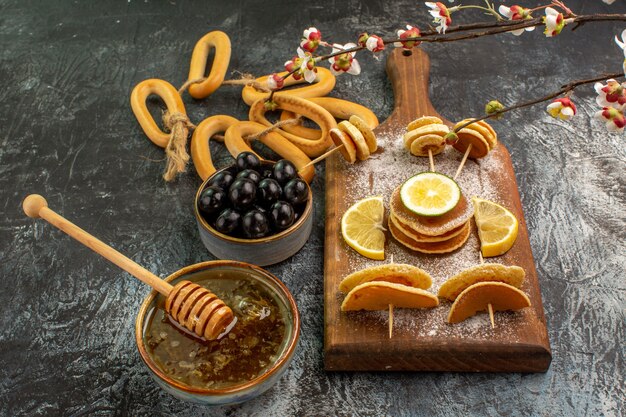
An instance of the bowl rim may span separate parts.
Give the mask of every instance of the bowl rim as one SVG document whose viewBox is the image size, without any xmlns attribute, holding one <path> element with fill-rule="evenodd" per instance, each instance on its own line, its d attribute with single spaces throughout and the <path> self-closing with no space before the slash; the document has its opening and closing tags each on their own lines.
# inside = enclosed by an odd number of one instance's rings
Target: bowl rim
<svg viewBox="0 0 626 417">
<path fill-rule="evenodd" d="M 135 326 L 135 339 L 138 351 L 143 361 L 158 378 L 169 386 L 181 391 L 191 394 L 209 396 L 230 395 L 244 392 L 250 388 L 261 384 L 268 380 L 284 366 L 295 351 L 299 338 L 301 322 L 295 299 L 285 284 L 271 273 L 258 266 L 239 261 L 223 260 L 217 260 L 197 263 L 185 267 L 168 276 L 165 281 L 170 282 L 184 275 L 201 270 L 217 267 L 227 266 L 249 270 L 274 283 L 288 300 L 288 306 L 293 318 L 293 331 L 285 351 L 268 370 L 261 375 L 245 383 L 226 388 L 215 389 L 197 388 L 187 385 L 168 376 L 157 366 L 149 355 L 145 346 L 143 335 L 145 319 L 150 305 L 159 293 L 155 289 L 145 298 L 136 317 Z"/>
<path fill-rule="evenodd" d="M 309 184 L 298 173 L 298 178 L 302 179 L 307 186 L 309 194 L 304 210 L 301 216 L 293 225 L 279 233 L 266 237 L 254 239 L 248 239 L 229 236 L 221 233 L 213 228 L 200 213 L 198 207 L 198 201 L 201 193 L 212 178 L 219 173 L 232 168 L 235 164 L 231 164 L 214 172 L 200 185 L 194 199 L 194 213 L 197 220 L 205 230 L 224 241 L 242 244 L 251 244 L 266 243 L 281 239 L 297 231 L 306 221 L 311 214 L 313 206 L 313 199 L 312 190 Z M 274 163 L 271 161 L 263 160 L 262 163 Z"/>
</svg>

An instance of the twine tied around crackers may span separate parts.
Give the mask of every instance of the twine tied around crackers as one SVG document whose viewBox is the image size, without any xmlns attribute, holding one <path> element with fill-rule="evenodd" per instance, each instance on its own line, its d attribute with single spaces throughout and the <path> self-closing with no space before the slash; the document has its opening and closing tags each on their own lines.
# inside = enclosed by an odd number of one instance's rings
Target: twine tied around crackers
<svg viewBox="0 0 626 417">
<path fill-rule="evenodd" d="M 174 180 L 178 174 L 185 172 L 190 156 L 187 150 L 187 141 L 190 131 L 192 131 L 197 127 L 190 120 L 186 114 L 179 112 L 170 113 L 167 109 L 162 113 L 163 126 L 166 132 L 170 133 L 170 138 L 165 148 L 166 158 L 166 167 L 163 177 L 165 181 L 170 182 Z M 268 88 L 260 84 L 252 74 L 241 74 L 241 78 L 223 81 L 222 85 L 251 85 L 261 91 L 270 92 Z M 268 133 L 287 125 L 293 125 L 299 123 L 302 116 L 298 115 L 297 117 L 280 121 L 257 133 L 244 138 L 249 141 L 256 140 Z M 177 91 L 181 96 L 190 85 L 204 81 L 206 77 L 186 81 Z M 220 134 L 215 136 L 220 138 Z"/>
</svg>

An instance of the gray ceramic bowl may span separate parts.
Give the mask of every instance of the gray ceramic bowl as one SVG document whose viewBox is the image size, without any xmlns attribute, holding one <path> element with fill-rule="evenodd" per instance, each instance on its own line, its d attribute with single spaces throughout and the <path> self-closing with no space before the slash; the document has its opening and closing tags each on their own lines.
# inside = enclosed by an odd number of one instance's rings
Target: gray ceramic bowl
<svg viewBox="0 0 626 417">
<path fill-rule="evenodd" d="M 283 313 L 285 317 L 285 335 L 275 361 L 264 373 L 249 382 L 222 389 L 210 389 L 193 387 L 182 383 L 166 375 L 156 363 L 146 349 L 144 336 L 149 320 L 158 302 L 164 297 L 153 290 L 141 306 L 136 320 L 135 333 L 138 350 L 152 377 L 162 389 L 179 399 L 205 405 L 222 405 L 240 403 L 251 399 L 263 393 L 276 383 L 288 368 L 299 339 L 300 323 L 299 313 L 296 306 L 295 301 L 286 286 L 277 278 L 268 272 L 256 266 L 234 261 L 209 261 L 186 267 L 169 276 L 166 280 L 173 284 L 181 280 L 187 279 L 192 281 L 207 273 L 227 273 L 231 271 L 243 272 L 262 283 L 270 292 L 274 294 L 284 308 Z"/>
<path fill-rule="evenodd" d="M 309 198 L 301 215 L 291 227 L 277 234 L 259 239 L 249 239 L 233 237 L 220 233 L 209 224 L 200 213 L 198 209 L 198 201 L 201 193 L 212 178 L 220 172 L 233 168 L 227 167 L 217 171 L 203 182 L 199 188 L 194 201 L 194 210 L 201 239 L 206 248 L 215 256 L 220 259 L 231 259 L 262 266 L 278 263 L 292 256 L 302 248 L 308 239 L 312 230 L 313 214 L 312 204 L 313 198 L 309 185 Z"/>
</svg>

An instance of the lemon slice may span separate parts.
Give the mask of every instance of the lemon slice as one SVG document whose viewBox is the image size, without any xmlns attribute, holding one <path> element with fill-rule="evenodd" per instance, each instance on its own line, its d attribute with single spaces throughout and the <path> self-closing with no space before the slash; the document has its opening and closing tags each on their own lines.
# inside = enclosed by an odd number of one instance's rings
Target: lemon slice
<svg viewBox="0 0 626 417">
<path fill-rule="evenodd" d="M 493 202 L 475 197 L 473 197 L 472 202 L 474 206 L 474 216 L 481 244 L 481 249 L 483 257 L 492 257 L 501 255 L 508 251 L 513 245 L 517 237 L 518 231 L 518 220 L 509 210 Z"/>
<path fill-rule="evenodd" d="M 360 254 L 371 259 L 380 260 L 384 260 L 384 249 L 385 237 L 383 224 L 384 216 L 384 206 L 382 197 L 378 196 L 364 199 L 357 202 L 348 209 L 344 214 L 341 221 L 341 229 L 342 235 L 347 244 Z"/>
<path fill-rule="evenodd" d="M 454 180 L 442 174 L 431 172 L 423 172 L 412 177 L 403 184 L 400 191 L 400 195 L 402 202 L 407 209 L 421 216 L 440 216 L 452 210 L 458 203 L 461 196 L 461 192 L 459 187 Z"/>
</svg>

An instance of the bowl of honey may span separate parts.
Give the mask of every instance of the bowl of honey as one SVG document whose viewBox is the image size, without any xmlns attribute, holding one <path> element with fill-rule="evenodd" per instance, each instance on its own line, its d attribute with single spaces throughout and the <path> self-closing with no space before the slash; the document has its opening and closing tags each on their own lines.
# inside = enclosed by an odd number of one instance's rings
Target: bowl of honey
<svg viewBox="0 0 626 417">
<path fill-rule="evenodd" d="M 276 277 L 259 267 L 241 262 L 220 260 L 200 263 L 185 267 L 165 279 L 173 284 L 181 280 L 188 280 L 207 288 L 228 305 L 234 312 L 236 321 L 216 341 L 199 338 L 175 322 L 165 311 L 163 296 L 154 291 L 144 300 L 136 320 L 135 335 L 139 353 L 157 384 L 171 395 L 183 400 L 206 405 L 222 405 L 240 403 L 258 396 L 273 386 L 288 368 L 298 342 L 300 326 L 299 314 L 294 300 L 287 287 Z"/>
</svg>

